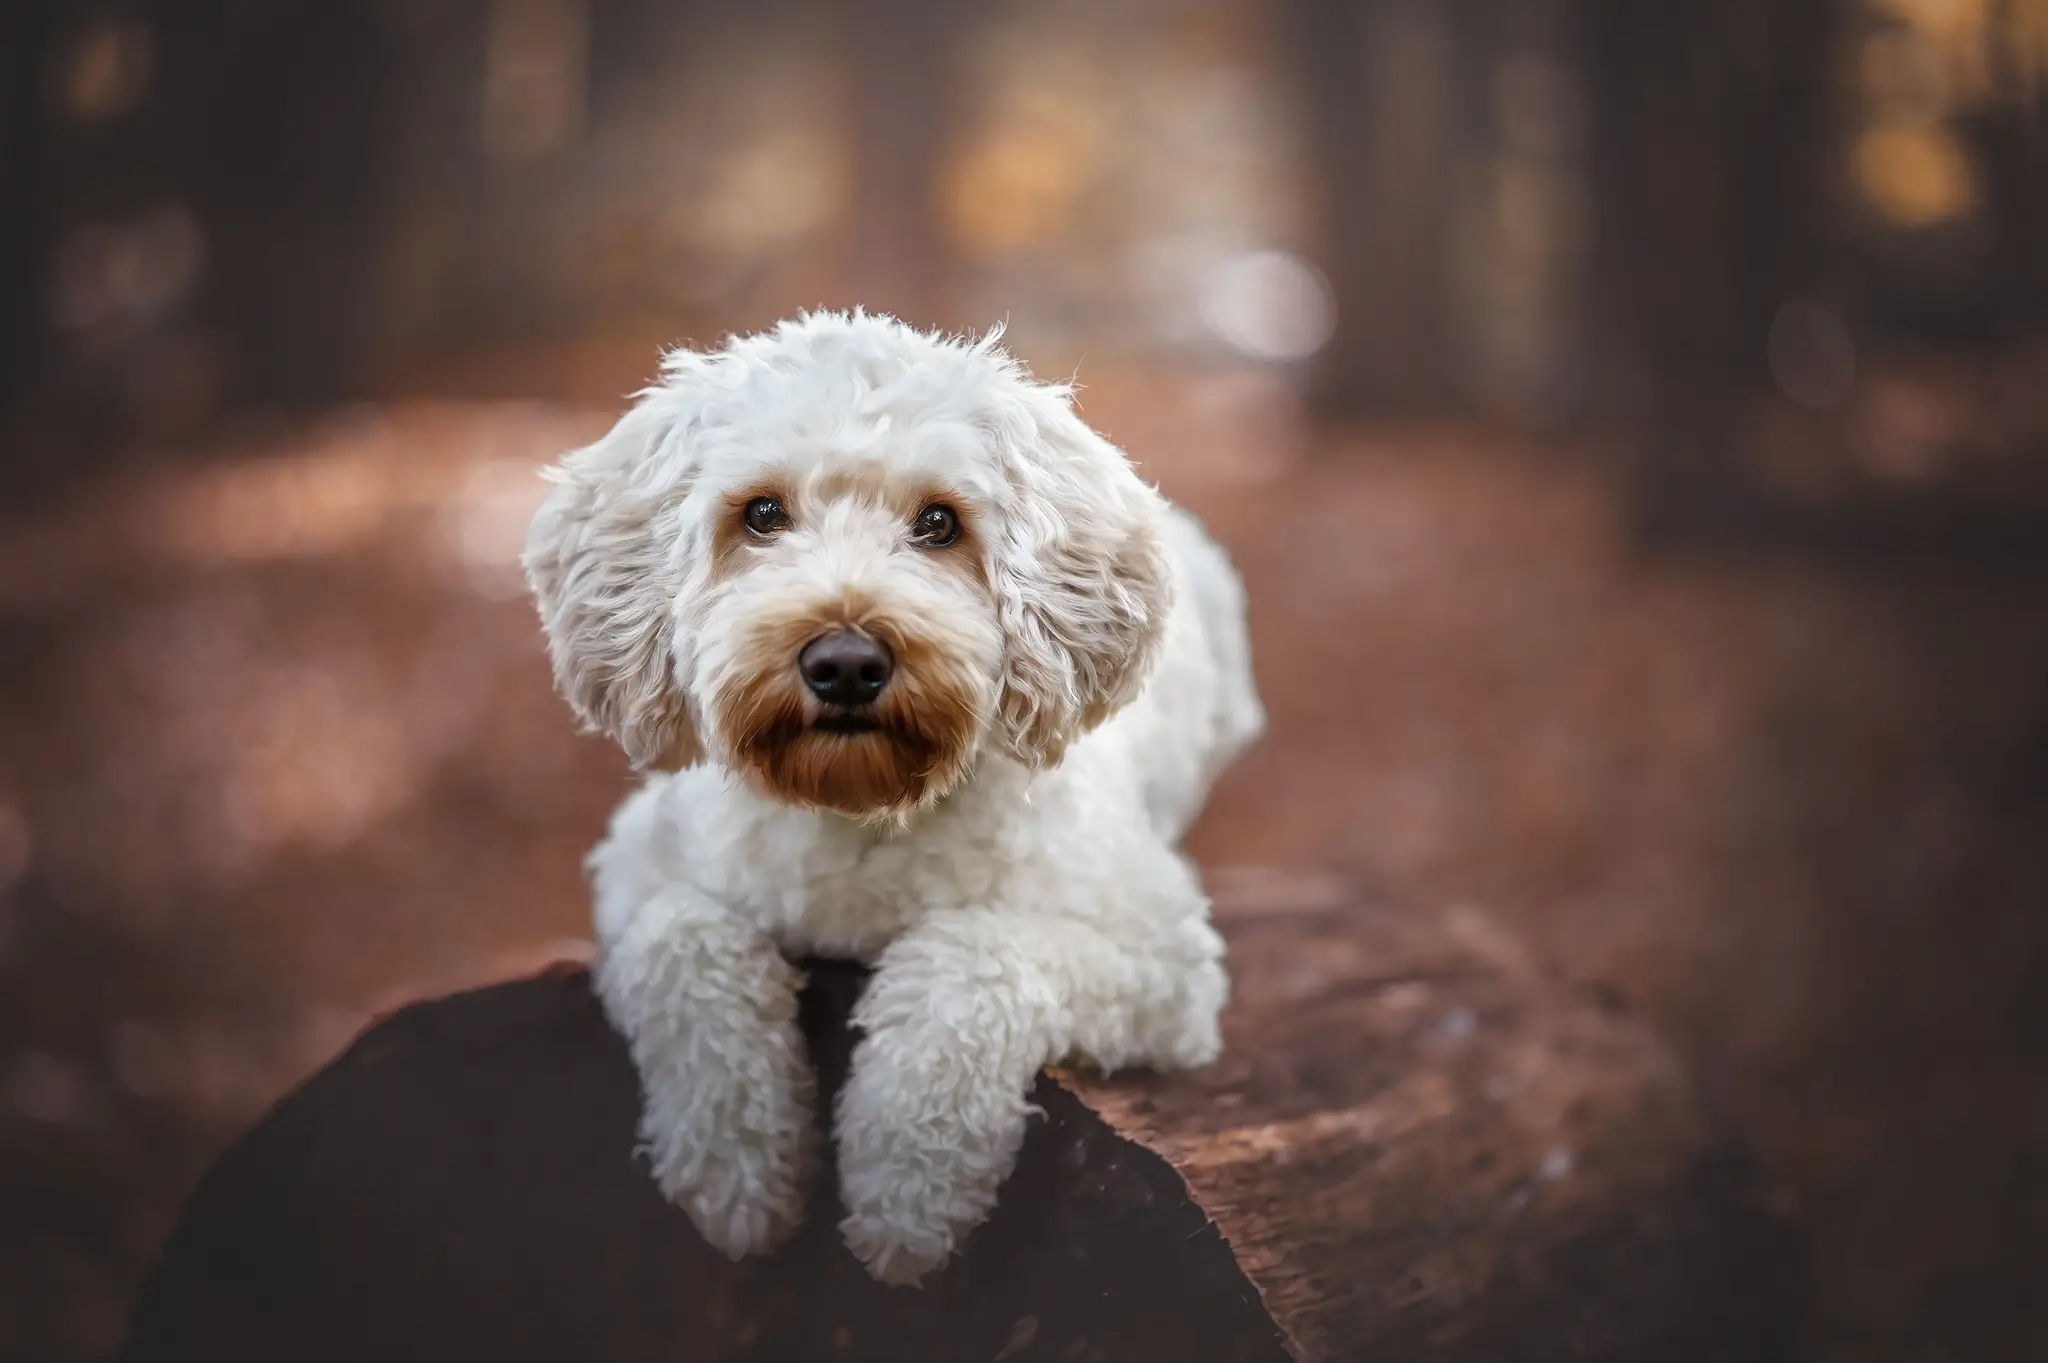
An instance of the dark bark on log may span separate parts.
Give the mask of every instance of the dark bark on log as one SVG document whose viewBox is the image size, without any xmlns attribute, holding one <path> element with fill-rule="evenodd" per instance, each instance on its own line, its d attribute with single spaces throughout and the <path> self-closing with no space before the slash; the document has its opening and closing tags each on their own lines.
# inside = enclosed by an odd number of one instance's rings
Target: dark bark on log
<svg viewBox="0 0 2048 1363">
<path fill-rule="evenodd" d="M 1221 1230 L 1301 1358 L 1763 1360 L 1791 1355 L 1803 1306 L 1803 1263 L 1797 1240 L 1772 1208 L 1761 1172 L 1737 1151 L 1715 1143 L 1675 1057 L 1650 1032 L 1615 1008 L 1549 981 L 1506 936 L 1469 911 L 1422 914 L 1277 886 L 1218 916 L 1229 937 L 1235 986 L 1222 1063 L 1196 1075 L 1063 1079 L 1121 1134 L 1167 1157 Z"/>
<path fill-rule="evenodd" d="M 1044 1110 L 995 1214 L 956 1262 L 919 1292 L 874 1285 L 838 1242 L 836 1188 L 821 1180 L 804 1233 L 777 1256 L 732 1265 L 702 1244 L 633 1157 L 636 1080 L 577 969 L 415 1006 L 381 1023 L 256 1127 L 201 1183 L 140 1301 L 125 1355 L 133 1363 L 191 1359 L 734 1359 L 1275 1360 L 1285 1358 L 1722 1360 L 1786 1356 L 1799 1323 L 1797 1242 L 1757 1199 L 1750 1171 L 1715 1151 L 1670 1054 L 1627 1018 L 1548 983 L 1474 919 L 1399 914 L 1345 900 L 1289 904 L 1269 893 L 1260 907 L 1224 913 L 1238 981 L 1225 1062 L 1199 1077 L 1044 1077 L 1034 1097 Z M 844 1077 L 859 970 L 827 964 L 814 969 L 804 1013 L 827 1093 Z"/>
</svg>

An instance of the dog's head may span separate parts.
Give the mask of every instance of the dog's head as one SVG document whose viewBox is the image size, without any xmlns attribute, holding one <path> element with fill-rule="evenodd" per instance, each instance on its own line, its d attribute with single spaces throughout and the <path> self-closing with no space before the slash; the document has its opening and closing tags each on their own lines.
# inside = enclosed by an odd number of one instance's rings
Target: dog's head
<svg viewBox="0 0 2048 1363">
<path fill-rule="evenodd" d="M 704 354 L 680 350 L 610 433 L 549 470 L 556 487 L 532 523 L 525 556 L 560 685 L 584 722 L 613 736 L 642 768 L 719 761 L 779 799 L 866 818 L 895 815 L 941 796 L 991 747 L 1038 768 L 1058 762 L 1069 742 L 1115 712 L 1142 688 L 1166 621 L 1173 579 L 1163 548 L 1163 504 L 1116 450 L 1075 416 L 1067 388 L 1037 384 L 989 338 L 974 343 L 921 333 L 885 317 L 817 313 Z"/>
</svg>

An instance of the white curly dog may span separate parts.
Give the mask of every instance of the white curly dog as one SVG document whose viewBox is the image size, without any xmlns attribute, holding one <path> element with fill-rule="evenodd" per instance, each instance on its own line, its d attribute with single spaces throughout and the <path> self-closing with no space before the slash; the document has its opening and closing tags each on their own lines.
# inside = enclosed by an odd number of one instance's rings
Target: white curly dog
<svg viewBox="0 0 2048 1363">
<path fill-rule="evenodd" d="M 1198 874 L 1176 846 L 1219 772 L 1264 726 L 1250 670 L 1240 585 L 1225 555 L 1072 411 L 1069 388 L 1036 383 L 997 344 L 921 333 L 886 316 L 813 313 L 705 354 L 679 350 L 606 437 L 561 459 L 524 552 L 560 686 L 583 721 L 616 739 L 647 776 L 593 854 L 597 992 L 632 1052 L 644 1089 L 642 1133 L 658 1183 L 710 1243 L 734 1257 L 770 1249 L 799 1223 L 815 1152 L 814 1079 L 797 1021 L 798 955 L 857 958 L 875 969 L 853 1019 L 861 1034 L 835 1117 L 846 1243 L 878 1279 L 908 1285 L 940 1265 L 989 1211 L 1025 1136 L 1029 1088 L 1041 1066 L 1071 1057 L 1100 1066 L 1198 1067 L 1216 1057 L 1227 981 Z"/>
</svg>

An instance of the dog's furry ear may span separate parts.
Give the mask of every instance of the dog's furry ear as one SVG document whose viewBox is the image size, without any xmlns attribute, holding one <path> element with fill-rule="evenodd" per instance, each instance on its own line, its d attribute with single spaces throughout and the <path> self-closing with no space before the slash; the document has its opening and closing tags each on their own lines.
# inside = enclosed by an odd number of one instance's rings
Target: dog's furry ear
<svg viewBox="0 0 2048 1363">
<path fill-rule="evenodd" d="M 636 768 L 689 766 L 702 752 L 676 670 L 676 600 L 682 584 L 685 546 L 679 510 L 697 472 L 682 418 L 684 395 L 671 385 L 648 389 L 605 437 L 569 454 L 543 475 L 556 485 L 529 526 L 523 561 L 547 637 L 557 683 L 583 723 L 618 740 Z"/>
<path fill-rule="evenodd" d="M 1006 642 L 998 727 L 1008 752 L 1030 766 L 1056 765 L 1069 742 L 1101 723 L 1140 693 L 1157 656 L 1173 600 L 1174 578 L 1165 545 L 1166 507 L 1159 495 L 1138 478 L 1124 454 L 1089 428 L 1072 410 L 1068 389 L 1028 384 L 1021 396 L 995 413 L 993 434 L 1002 456 L 1009 496 L 991 552 L 992 584 Z"/>
</svg>

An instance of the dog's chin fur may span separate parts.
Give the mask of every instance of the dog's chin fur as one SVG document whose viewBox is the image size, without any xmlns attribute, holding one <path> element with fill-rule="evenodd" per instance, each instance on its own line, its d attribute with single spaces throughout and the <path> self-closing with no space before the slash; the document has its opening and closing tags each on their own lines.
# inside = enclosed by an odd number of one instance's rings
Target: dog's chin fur
<svg viewBox="0 0 2048 1363">
<path fill-rule="evenodd" d="M 810 728 L 783 742 L 756 747 L 746 770 L 757 789 L 784 802 L 833 812 L 869 822 L 891 821 L 941 794 L 949 784 L 928 751 L 928 745 L 915 736 L 882 730 L 859 734 L 838 734 Z"/>
<path fill-rule="evenodd" d="M 792 805 L 826 810 L 865 821 L 888 822 L 942 797 L 963 775 L 971 747 L 972 717 L 957 707 L 948 712 L 913 713 L 909 707 L 896 707 L 872 729 L 849 733 L 819 724 L 824 717 L 792 695 L 778 700 L 772 693 L 794 690 L 786 685 L 772 685 L 737 701 L 748 719 L 732 755 L 732 764 L 760 793 Z"/>
<path fill-rule="evenodd" d="M 943 797 L 969 770 L 993 703 L 993 681 L 981 682 L 973 662 L 886 618 L 828 608 L 758 625 L 739 654 L 739 665 L 712 697 L 711 728 L 723 737 L 726 763 L 766 796 L 796 806 L 826 810 L 864 821 L 889 822 Z M 896 659 L 896 671 L 878 703 L 851 716 L 819 705 L 803 687 L 794 662 L 805 641 L 841 623 L 863 629 L 889 646 Z M 852 717 L 873 726 L 856 732 L 841 726 Z"/>
</svg>

